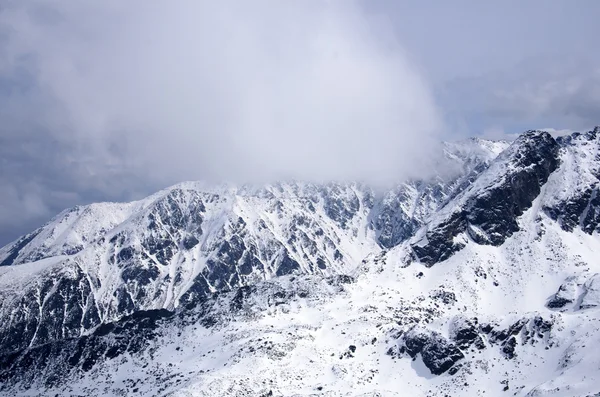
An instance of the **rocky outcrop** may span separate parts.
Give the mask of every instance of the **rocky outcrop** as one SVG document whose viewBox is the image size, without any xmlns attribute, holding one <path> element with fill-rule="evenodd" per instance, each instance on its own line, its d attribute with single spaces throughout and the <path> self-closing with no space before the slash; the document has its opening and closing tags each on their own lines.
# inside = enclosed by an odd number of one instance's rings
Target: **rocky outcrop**
<svg viewBox="0 0 600 397">
<path fill-rule="evenodd" d="M 464 317 L 455 317 L 449 327 L 449 338 L 462 350 L 466 350 L 472 347 L 482 351 L 486 346 L 481 333 L 477 325 L 477 319 L 470 320 Z"/>
<path fill-rule="evenodd" d="M 451 369 L 455 364 L 464 358 L 464 355 L 458 347 L 451 341 L 445 338 L 440 333 L 416 326 L 402 334 L 397 345 L 387 351 L 390 356 L 407 355 L 414 360 L 420 356 L 425 366 L 435 375 L 440 375 Z"/>
<path fill-rule="evenodd" d="M 546 304 L 548 308 L 561 311 L 576 311 L 593 308 L 600 306 L 600 275 L 596 273 L 592 274 L 586 274 L 568 277 L 560 286 L 556 293 L 549 298 Z"/>
<path fill-rule="evenodd" d="M 545 319 L 539 315 L 532 318 L 524 318 L 515 322 L 507 328 L 501 328 L 496 325 L 490 324 L 482 325 L 480 329 L 488 338 L 490 344 L 499 346 L 501 352 L 506 359 L 512 359 L 518 355 L 518 346 L 530 345 L 534 345 L 541 342 L 549 348 L 555 346 L 551 336 L 551 332 L 557 321 L 554 316 L 549 319 Z"/>
<path fill-rule="evenodd" d="M 561 146 L 563 161 L 564 165 L 557 176 L 556 186 L 557 190 L 555 199 L 545 205 L 544 210 L 553 220 L 557 221 L 564 230 L 569 231 L 578 228 L 589 234 L 599 230 L 600 220 L 600 127 L 596 127 L 594 130 L 583 133 L 575 133 L 568 136 L 560 137 L 556 140 Z"/>
<path fill-rule="evenodd" d="M 540 342 L 549 348 L 554 346 L 551 332 L 557 321 L 554 317 L 548 319 L 538 316 L 523 318 L 515 322 L 507 328 L 502 328 L 494 324 L 479 324 L 477 318 L 469 319 L 463 316 L 457 316 L 450 321 L 447 338 L 438 332 L 421 325 L 414 325 L 392 335 L 398 341 L 388 350 L 387 354 L 393 357 L 407 356 L 415 360 L 420 358 L 433 375 L 440 375 L 447 372 L 451 375 L 455 375 L 462 367 L 462 362 L 468 353 L 474 357 L 485 349 L 498 347 L 500 353 L 505 359 L 510 360 L 516 357 L 521 346 L 534 345 Z"/>
<path fill-rule="evenodd" d="M 463 248 L 467 240 L 471 240 L 478 244 L 499 245 L 519 229 L 517 220 L 531 205 L 552 172 L 556 170 L 559 164 L 559 145 L 548 133 L 539 131 L 528 131 L 519 137 L 507 150 L 503 152 L 479 178 L 455 200 L 451 202 L 430 222 L 422 233 L 413 238 L 410 245 L 415 259 L 429 266 L 444 260 Z"/>
</svg>

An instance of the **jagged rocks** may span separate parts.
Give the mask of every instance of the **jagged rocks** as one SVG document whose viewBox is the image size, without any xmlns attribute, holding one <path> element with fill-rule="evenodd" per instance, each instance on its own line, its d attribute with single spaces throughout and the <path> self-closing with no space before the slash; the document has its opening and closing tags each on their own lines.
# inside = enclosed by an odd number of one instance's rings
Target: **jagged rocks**
<svg viewBox="0 0 600 397">
<path fill-rule="evenodd" d="M 564 230 L 569 231 L 579 228 L 590 235 L 597 230 L 600 223 L 600 198 L 599 193 L 600 179 L 600 128 L 584 133 L 574 133 L 569 136 L 560 137 L 557 140 L 561 147 L 564 165 L 556 177 L 555 192 L 555 198 L 544 205 L 544 210 L 549 217 L 557 222 Z"/>
<path fill-rule="evenodd" d="M 473 196 L 469 201 L 467 207 L 467 219 L 470 225 L 482 230 L 484 234 L 470 232 L 470 236 L 476 243 L 483 244 L 500 245 L 508 237 L 518 230 L 517 219 L 539 194 L 542 186 L 548 179 L 551 173 L 556 170 L 559 164 L 559 145 L 548 133 L 531 131 L 520 136 L 508 150 L 495 161 L 505 160 L 509 168 L 505 174 L 501 176 L 501 182 L 493 186 L 489 190 Z"/>
<path fill-rule="evenodd" d="M 42 344 L 55 340 L 79 336 L 81 332 L 91 329 L 101 322 L 89 281 L 78 267 L 65 263 L 65 268 L 58 272 L 48 273 L 45 278 L 39 280 L 17 301 L 0 301 L 0 308 L 9 309 L 15 309 L 10 316 L 5 317 L 3 325 L 0 329 L 0 354 L 22 349 L 28 346 Z"/>
<path fill-rule="evenodd" d="M 391 348 L 388 352 L 392 356 L 396 354 L 406 354 L 415 360 L 418 354 L 428 369 L 435 375 L 440 375 L 447 371 L 459 361 L 463 359 L 464 355 L 456 345 L 437 332 L 418 327 L 414 327 L 400 336 L 398 344 L 395 348 Z"/>
<path fill-rule="evenodd" d="M 557 292 L 548 299 L 546 306 L 552 309 L 563 311 L 569 310 L 574 311 L 583 310 L 600 306 L 600 275 L 596 273 L 597 274 L 572 276 L 567 278 L 559 288 Z"/>
<path fill-rule="evenodd" d="M 457 317 L 450 323 L 449 330 L 449 338 L 462 350 L 468 349 L 472 346 L 480 350 L 485 349 L 485 344 L 481 336 L 478 328 L 476 324 L 470 320 L 464 317 Z"/>
<path fill-rule="evenodd" d="M 316 305 L 344 291 L 345 286 L 354 280 L 349 276 L 337 276 L 326 278 L 312 276 L 288 277 L 239 288 L 232 291 L 215 293 L 188 306 L 178 308 L 175 312 L 163 309 L 158 310 L 138 311 L 117 321 L 103 324 L 86 335 L 52 339 L 43 344 L 11 350 L 0 350 L 0 391 L 10 389 L 16 382 L 27 388 L 34 384 L 49 387 L 64 384 L 68 379 L 75 378 L 110 360 L 117 360 L 125 356 L 143 357 L 147 354 L 151 356 L 156 344 L 194 327 L 217 328 L 226 326 L 229 322 L 254 320 L 272 311 L 288 311 L 290 306 L 301 300 L 305 305 Z M 280 344 L 264 341 L 259 341 L 270 358 L 279 359 L 293 348 L 293 343 Z M 347 349 L 347 357 L 351 358 L 358 348 L 351 344 Z M 261 349 L 250 344 L 247 349 Z"/>
<path fill-rule="evenodd" d="M 533 345 L 542 342 L 549 348 L 554 346 L 554 342 L 551 337 L 552 330 L 557 320 L 553 317 L 547 320 L 540 316 L 536 316 L 532 318 L 524 318 L 517 321 L 507 328 L 499 329 L 499 327 L 489 324 L 484 325 L 479 329 L 487 335 L 489 342 L 493 345 L 499 345 L 501 353 L 508 359 L 512 359 L 518 355 L 518 345 L 522 346 L 528 344 Z"/>
<path fill-rule="evenodd" d="M 447 259 L 466 245 L 467 237 L 478 244 L 499 245 L 519 229 L 517 219 L 531 204 L 552 172 L 556 170 L 559 164 L 559 145 L 548 133 L 539 131 L 530 131 L 523 134 L 491 164 L 469 188 L 464 191 L 457 203 L 450 204 L 456 208 L 442 209 L 439 219 L 433 221 L 423 233 L 414 238 L 411 246 L 415 259 L 429 266 Z"/>
<path fill-rule="evenodd" d="M 578 291 L 582 283 L 579 281 L 579 277 L 572 276 L 566 279 L 561 285 L 556 293 L 548 299 L 546 306 L 552 309 L 564 309 L 567 305 L 575 303 L 578 296 Z"/>
<path fill-rule="evenodd" d="M 444 169 L 440 172 L 445 178 L 438 177 L 430 181 L 415 180 L 407 182 L 388 192 L 376 206 L 377 210 L 373 219 L 378 241 L 382 246 L 389 249 L 412 237 L 418 229 L 426 223 L 430 215 L 463 191 L 487 168 L 498 152 L 506 148 L 509 144 L 503 141 L 491 142 L 475 138 L 471 138 L 458 144 L 447 143 L 443 144 L 443 153 L 446 162 Z"/>
<path fill-rule="evenodd" d="M 386 248 L 390 248 L 411 237 L 414 233 L 423 223 L 422 219 L 417 218 L 406 209 L 406 203 L 414 200 L 414 196 L 426 196 L 428 187 L 423 184 L 408 184 L 387 193 L 380 202 L 380 210 L 375 220 L 374 226 L 378 232 L 378 240 L 381 245 Z M 432 201 L 437 200 L 437 205 L 440 204 L 443 196 L 440 194 L 431 197 Z"/>
<path fill-rule="evenodd" d="M 419 325 L 415 325 L 404 331 L 395 332 L 390 335 L 397 340 L 396 344 L 390 348 L 387 353 L 393 357 L 406 355 L 414 359 L 421 358 L 425 366 L 435 375 L 440 375 L 447 372 L 451 375 L 456 374 L 462 366 L 461 362 L 467 353 L 478 354 L 490 346 L 498 346 L 500 354 L 508 360 L 514 359 L 518 354 L 519 346 L 532 345 L 542 343 L 548 348 L 553 347 L 555 342 L 550 334 L 557 321 L 554 317 L 548 320 L 540 316 L 520 319 L 504 329 L 492 324 L 478 324 L 477 318 L 470 319 L 463 316 L 456 316 L 449 323 L 447 339 L 441 333 Z"/>
<path fill-rule="evenodd" d="M 52 387 L 64 383 L 70 374 L 72 376 L 81 371 L 86 372 L 99 362 L 116 357 L 124 353 L 135 354 L 146 348 L 148 344 L 156 335 L 154 330 L 166 320 L 175 314 L 164 309 L 163 310 L 140 311 L 115 323 L 104 324 L 96 329 L 92 334 L 76 338 L 69 338 L 54 340 L 44 344 L 8 353 L 0 353 L 0 391 L 20 381 L 23 385 L 42 384 L 46 387 Z"/>
<path fill-rule="evenodd" d="M 324 188 L 327 193 L 324 195 L 325 199 L 325 205 L 324 203 L 325 212 L 330 218 L 339 224 L 342 228 L 346 228 L 348 223 L 356 215 L 360 208 L 361 204 L 359 198 L 354 191 L 347 189 L 337 184 L 329 184 Z"/>
<path fill-rule="evenodd" d="M 466 243 L 459 241 L 455 241 L 454 236 L 466 230 L 467 224 L 464 211 L 460 211 L 451 215 L 448 219 L 436 225 L 436 229 L 431 231 L 427 231 L 425 238 L 418 242 L 410 245 L 417 260 L 429 267 L 437 263 L 445 260 L 449 258 L 455 253 L 463 249 Z M 420 243 L 424 240 L 423 244 Z"/>
<path fill-rule="evenodd" d="M 515 352 L 515 348 L 517 344 L 516 338 L 514 336 L 510 336 L 509 338 L 502 343 L 501 348 L 502 353 L 504 354 L 507 359 L 512 359 L 514 358 L 516 354 Z"/>
</svg>

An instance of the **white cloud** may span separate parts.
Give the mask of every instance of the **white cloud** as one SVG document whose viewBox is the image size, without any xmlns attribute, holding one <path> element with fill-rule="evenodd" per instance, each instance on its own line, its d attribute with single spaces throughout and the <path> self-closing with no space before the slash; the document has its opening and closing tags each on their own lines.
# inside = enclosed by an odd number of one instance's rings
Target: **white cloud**
<svg viewBox="0 0 600 397">
<path fill-rule="evenodd" d="M 456 139 L 480 133 L 500 138 L 541 126 L 581 129 L 600 123 L 600 77 L 594 18 L 600 6 L 592 0 L 576 5 L 559 1 L 503 2 L 455 2 L 432 7 L 419 3 L 384 1 L 267 1 L 239 2 L 110 0 L 94 2 L 66 0 L 60 2 L 5 0 L 0 8 L 0 185 L 5 192 L 0 213 L 0 243 L 40 224 L 46 218 L 67 206 L 101 200 L 129 200 L 182 180 L 198 179 L 260 182 L 279 178 L 318 179 L 363 179 L 386 182 L 428 170 L 434 143 L 441 139 Z M 436 84 L 434 102 L 427 82 Z"/>
<path fill-rule="evenodd" d="M 289 2 L 263 1 L 248 3 L 178 1 L 174 2 L 114 1 L 92 3 L 67 1 L 59 3 L 16 3 L 2 14 L 1 24 L 12 29 L 3 57 L 12 68 L 3 68 L 0 73 L 14 73 L 15 66 L 25 62 L 38 85 L 27 99 L 46 109 L 41 110 L 47 131 L 60 141 L 68 141 L 78 151 L 70 153 L 77 165 L 85 163 L 91 173 L 106 173 L 107 169 L 122 168 L 147 179 L 169 183 L 185 179 L 256 181 L 290 177 L 307 179 L 384 178 L 399 179 L 416 170 L 415 163 L 425 159 L 428 145 L 439 138 L 439 117 L 428 87 L 388 30 L 380 27 L 384 19 L 370 20 L 351 2 Z"/>
</svg>

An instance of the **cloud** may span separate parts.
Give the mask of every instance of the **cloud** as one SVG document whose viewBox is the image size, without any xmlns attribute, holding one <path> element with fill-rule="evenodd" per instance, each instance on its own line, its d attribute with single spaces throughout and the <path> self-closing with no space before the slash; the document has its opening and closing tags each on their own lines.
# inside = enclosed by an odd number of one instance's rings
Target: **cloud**
<svg viewBox="0 0 600 397">
<path fill-rule="evenodd" d="M 395 32 L 429 81 L 434 85 L 436 98 L 446 117 L 446 128 L 468 135 L 480 134 L 487 129 L 494 128 L 514 134 L 528 129 L 544 127 L 583 129 L 599 123 L 598 88 L 598 69 L 600 58 L 596 36 L 597 17 L 600 11 L 600 2 L 589 0 L 566 2 L 558 0 L 513 0 L 476 2 L 465 0 L 438 3 L 433 7 L 427 2 L 397 2 L 383 1 L 369 2 L 392 18 Z"/>
<path fill-rule="evenodd" d="M 572 59 L 558 59 L 554 57 L 531 57 L 522 61 L 515 67 L 452 81 L 446 88 L 446 96 L 442 103 L 460 103 L 460 114 L 467 115 L 485 128 L 500 127 L 513 133 L 528 129 L 552 126 L 555 130 L 585 130 L 600 123 L 600 68 L 599 63 L 583 57 Z"/>
<path fill-rule="evenodd" d="M 440 129 L 439 118 L 428 87 L 411 65 L 394 37 L 376 25 L 382 21 L 368 20 L 353 3 L 289 2 L 258 2 L 247 5 L 188 1 L 150 3 L 138 1 L 91 4 L 71 1 L 50 5 L 44 2 L 33 6 L 16 3 L 3 12 L 3 25 L 11 29 L 4 57 L 10 67 L 2 73 L 13 77 L 25 68 L 33 86 L 20 100 L 31 103 L 43 123 L 44 133 L 74 148 L 69 152 L 78 165 L 83 162 L 93 174 L 117 167 L 167 182 L 186 179 L 235 180 L 259 180 L 285 177 L 335 179 L 345 178 L 402 177 L 421 156 L 424 141 L 435 140 Z"/>
<path fill-rule="evenodd" d="M 410 62 L 381 13 L 366 14 L 355 2 L 294 2 L 260 1 L 251 3 L 179 1 L 172 2 L 110 1 L 98 2 L 7 2 L 0 12 L 0 152 L 4 164 L 0 172 L 0 183 L 4 189 L 5 211 L 0 212 L 0 230 L 8 230 L 17 224 L 20 233 L 65 207 L 81 202 L 130 199 L 183 180 L 263 182 L 284 178 L 318 180 L 341 179 L 365 179 L 378 182 L 401 179 L 422 169 L 432 143 L 440 139 L 441 121 L 429 87 Z"/>
<path fill-rule="evenodd" d="M 0 244 L 31 229 L 67 206 L 103 200 L 132 200 L 182 180 L 262 182 L 278 179 L 365 179 L 374 183 L 386 183 L 429 171 L 436 141 L 478 134 L 503 138 L 530 128 L 585 129 L 600 122 L 600 77 L 594 18 L 600 8 L 598 1 L 582 0 L 576 4 L 546 0 L 477 3 L 462 1 L 432 6 L 416 2 L 368 1 L 294 1 L 215 2 L 184 0 L 147 2 L 142 0 L 89 2 L 66 0 L 60 2 L 5 0 L 0 7 L 0 186 L 3 190 L 0 217 Z"/>
</svg>

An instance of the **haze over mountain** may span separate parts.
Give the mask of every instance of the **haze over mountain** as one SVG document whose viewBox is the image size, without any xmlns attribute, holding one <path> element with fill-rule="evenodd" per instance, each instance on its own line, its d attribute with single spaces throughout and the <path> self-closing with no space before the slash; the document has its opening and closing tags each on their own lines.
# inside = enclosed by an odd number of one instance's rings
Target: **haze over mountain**
<svg viewBox="0 0 600 397">
<path fill-rule="evenodd" d="M 427 5 L 416 2 L 255 2 L 247 4 L 183 1 L 150 5 L 142 1 L 105 1 L 95 4 L 67 1 L 59 3 L 7 0 L 0 11 L 0 199 L 0 244 L 6 244 L 70 206 L 100 201 L 140 199 L 164 187 L 186 180 L 268 183 L 293 178 L 305 181 L 356 180 L 392 185 L 408 176 L 428 169 L 430 150 L 436 143 L 489 134 L 497 139 L 532 128 L 586 130 L 598 123 L 598 56 L 595 28 L 599 6 L 594 0 L 578 2 L 577 6 L 557 1 L 460 3 Z"/>
</svg>

